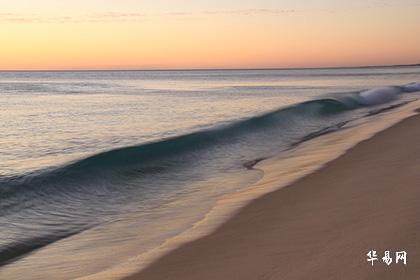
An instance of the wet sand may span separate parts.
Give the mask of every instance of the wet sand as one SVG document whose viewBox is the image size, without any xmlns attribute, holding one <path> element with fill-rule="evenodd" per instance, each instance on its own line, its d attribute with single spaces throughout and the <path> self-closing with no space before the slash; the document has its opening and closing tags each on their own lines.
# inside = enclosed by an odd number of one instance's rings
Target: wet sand
<svg viewBox="0 0 420 280">
<path fill-rule="evenodd" d="M 337 159 L 332 161 L 319 170 L 283 188 L 263 196 L 251 202 L 211 234 L 186 244 L 155 261 L 145 269 L 125 279 L 183 279 L 212 279 L 376 279 L 420 279 L 420 116 L 413 116 L 359 144 Z M 395 264 L 395 251 L 407 251 L 407 265 Z M 376 250 L 379 258 L 372 267 L 367 261 L 368 250 Z M 381 259 L 385 250 L 390 250 L 393 263 L 388 267 Z"/>
</svg>

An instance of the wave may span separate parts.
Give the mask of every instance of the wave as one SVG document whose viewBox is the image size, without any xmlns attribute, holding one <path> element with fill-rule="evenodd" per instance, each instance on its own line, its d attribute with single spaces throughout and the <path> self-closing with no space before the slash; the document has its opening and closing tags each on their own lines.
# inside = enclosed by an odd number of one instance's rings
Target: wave
<svg viewBox="0 0 420 280">
<path fill-rule="evenodd" d="M 420 91 L 420 83 L 414 83 L 416 82 L 412 83 L 411 83 L 401 87 L 402 89 L 402 91 L 407 92 L 415 92 Z"/>
<path fill-rule="evenodd" d="M 241 150 L 260 142 L 262 135 L 267 138 L 263 144 L 280 145 L 278 135 L 286 134 L 297 129 L 303 130 L 303 135 L 289 143 L 289 147 L 319 136 L 342 128 L 348 121 L 338 121 L 338 115 L 360 108 L 375 106 L 390 102 L 398 98 L 400 94 L 420 91 L 420 83 L 413 83 L 408 85 L 380 88 L 345 94 L 336 94 L 320 99 L 308 101 L 228 124 L 159 141 L 102 152 L 66 165 L 11 177 L 0 177 L 0 218 L 19 214 L 21 219 L 27 219 L 25 211 L 34 205 L 43 208 L 39 212 L 59 216 L 58 222 L 46 225 L 41 233 L 35 232 L 23 237 L 16 242 L 0 242 L 0 265 L 31 251 L 81 231 L 99 223 L 96 216 L 97 211 L 108 211 L 106 205 L 115 204 L 121 194 L 127 192 L 124 198 L 132 196 L 131 192 L 146 193 L 149 185 L 143 182 L 134 184 L 129 182 L 143 178 L 155 178 L 158 174 L 171 184 L 175 175 L 169 172 L 194 165 L 202 153 L 212 153 L 217 149 L 222 150 L 221 155 L 228 158 L 229 151 L 223 148 L 236 143 L 242 143 Z M 259 161 L 266 157 L 261 156 L 256 160 L 248 160 L 242 165 L 250 170 Z M 73 221 L 79 219 L 76 214 L 86 216 L 84 221 Z M 60 211 L 50 211 L 48 207 L 54 207 Z M 154 188 L 160 188 L 159 182 Z"/>
<path fill-rule="evenodd" d="M 74 178 L 85 179 L 102 173 L 107 177 L 106 173 L 110 171 L 117 172 L 122 172 L 131 166 L 141 167 L 145 162 L 149 167 L 137 173 L 149 173 L 160 172 L 169 167 L 164 165 L 153 168 L 153 163 L 162 159 L 175 156 L 182 154 L 207 148 L 209 146 L 219 145 L 232 140 L 233 138 L 238 137 L 245 133 L 251 133 L 255 130 L 262 130 L 267 127 L 271 127 L 286 122 L 295 117 L 304 117 L 311 118 L 316 116 L 321 117 L 326 115 L 335 114 L 351 109 L 355 107 L 355 103 L 351 103 L 348 99 L 341 100 L 330 98 L 315 100 L 305 102 L 244 120 L 231 124 L 180 136 L 170 138 L 155 142 L 120 148 L 100 153 L 57 168 L 38 171 L 20 176 L 8 177 L 0 178 L 2 185 L 0 189 L 0 193 L 3 197 L 12 191 L 16 191 L 17 185 L 26 186 L 32 186 L 43 185 L 48 181 L 52 181 L 58 178 L 70 177 Z M 10 183 L 12 188 L 7 188 L 5 183 Z"/>
<path fill-rule="evenodd" d="M 46 181 L 66 177 L 87 179 L 99 173 L 107 177 L 107 171 L 122 172 L 131 166 L 143 167 L 144 162 L 148 167 L 138 171 L 136 175 L 147 173 L 160 172 L 171 166 L 158 166 L 151 164 L 162 159 L 222 144 L 246 133 L 252 133 L 256 130 L 261 131 L 268 127 L 278 126 L 279 124 L 288 123 L 295 118 L 319 118 L 367 106 L 374 106 L 389 102 L 397 99 L 399 94 L 409 92 L 420 91 L 420 83 L 412 83 L 404 86 L 383 87 L 364 91 L 358 93 L 338 94 L 322 99 L 312 100 L 297 104 L 243 120 L 231 124 L 170 138 L 155 142 L 120 148 L 100 153 L 57 168 L 38 171 L 20 176 L 6 177 L 0 177 L 0 194 L 4 197 L 13 192 L 18 185 L 32 186 L 43 185 Z M 322 128 L 320 132 L 333 130 L 343 126 L 339 124 L 329 127 Z M 311 137 L 318 132 L 310 132 L 303 139 Z"/>
</svg>

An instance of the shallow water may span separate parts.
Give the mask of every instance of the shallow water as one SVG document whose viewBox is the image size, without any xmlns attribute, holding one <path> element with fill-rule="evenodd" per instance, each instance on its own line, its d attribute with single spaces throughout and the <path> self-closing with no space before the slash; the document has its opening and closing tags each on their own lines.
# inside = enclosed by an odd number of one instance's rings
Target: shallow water
<svg viewBox="0 0 420 280">
<path fill-rule="evenodd" d="M 0 275 L 13 275 L 18 279 L 44 279 L 49 275 L 56 275 L 57 279 L 69 279 L 94 273 L 153 248 L 168 238 L 181 232 L 203 217 L 218 198 L 227 193 L 237 191 L 258 180 L 261 175 L 258 171 L 245 168 L 247 162 L 276 154 L 304 140 L 339 129 L 345 123 L 390 106 L 417 98 L 415 91 L 418 85 L 404 86 L 420 80 L 420 67 L 396 67 L 392 68 L 286 70 L 212 71 L 42 72 L 31 72 L 0 73 L 1 134 L 0 145 L 0 225 L 2 229 L 0 236 Z M 374 89 L 382 86 L 401 86 L 382 89 Z"/>
</svg>

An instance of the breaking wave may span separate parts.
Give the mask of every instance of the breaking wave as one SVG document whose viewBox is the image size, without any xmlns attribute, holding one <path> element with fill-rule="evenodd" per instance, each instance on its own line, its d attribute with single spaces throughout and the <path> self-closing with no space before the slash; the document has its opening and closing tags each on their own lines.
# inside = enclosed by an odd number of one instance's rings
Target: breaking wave
<svg viewBox="0 0 420 280">
<path fill-rule="evenodd" d="M 107 151 L 58 167 L 10 177 L 0 177 L 0 219 L 9 216 L 22 220 L 40 216 L 44 212 L 51 212 L 48 207 L 55 209 L 45 223 L 34 229 L 30 229 L 23 233 L 24 227 L 15 226 L 6 228 L 4 233 L 7 237 L 8 230 L 14 232 L 9 236 L 17 236 L 16 232 L 22 231 L 20 240 L 3 240 L 0 244 L 0 266 L 31 251 L 86 229 L 101 222 L 97 216 L 98 210 L 103 215 L 112 215 L 114 210 L 109 205 L 113 203 L 125 203 L 127 199 L 134 197 L 138 199 L 152 195 L 159 192 L 159 187 L 176 178 L 176 171 L 193 166 L 202 153 L 219 151 L 224 156 L 229 155 L 226 146 L 240 144 L 244 147 L 250 147 L 256 144 L 262 136 L 268 139 L 260 145 L 277 141 L 279 146 L 282 141 L 290 146 L 339 129 L 348 121 L 342 120 L 332 124 L 330 120 L 343 113 L 361 108 L 381 105 L 398 99 L 401 94 L 420 91 L 420 83 L 413 83 L 409 85 L 377 88 L 354 93 L 332 95 L 326 98 L 308 101 L 250 118 L 213 128 L 159 141 Z M 292 138 L 274 138 L 284 134 L 298 135 L 300 139 Z"/>
</svg>

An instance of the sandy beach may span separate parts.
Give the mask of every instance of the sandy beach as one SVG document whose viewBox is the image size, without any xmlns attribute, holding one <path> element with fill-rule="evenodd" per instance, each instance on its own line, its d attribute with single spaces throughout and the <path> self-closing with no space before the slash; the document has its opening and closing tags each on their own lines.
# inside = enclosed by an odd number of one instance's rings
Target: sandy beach
<svg viewBox="0 0 420 280">
<path fill-rule="evenodd" d="M 285 187 L 254 200 L 211 234 L 186 244 L 162 257 L 143 270 L 126 279 L 263 279 L 420 279 L 419 233 L 420 229 L 420 147 L 420 116 L 412 116 L 357 145 L 319 170 Z M 395 251 L 407 251 L 407 265 L 395 262 Z M 366 254 L 371 250 L 376 250 L 379 259 L 371 267 Z M 391 251 L 392 262 L 389 267 L 381 260 L 386 250 Z"/>
<path fill-rule="evenodd" d="M 420 70 L 420 35 L 420 0 L 380 1 L 251 0 L 247 1 L 28 1 L 4 1 L 0 14 L 2 40 L 0 57 L 0 280 L 231 280 L 420 279 Z"/>
</svg>

